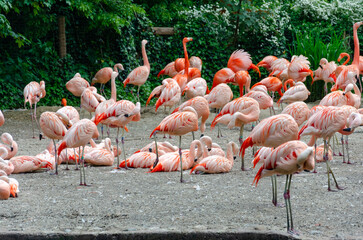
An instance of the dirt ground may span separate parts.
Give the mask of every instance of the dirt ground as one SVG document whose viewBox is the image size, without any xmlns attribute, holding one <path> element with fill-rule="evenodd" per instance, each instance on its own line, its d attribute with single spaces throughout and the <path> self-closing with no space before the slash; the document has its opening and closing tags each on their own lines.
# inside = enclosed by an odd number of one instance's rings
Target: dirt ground
<svg viewBox="0 0 363 240">
<path fill-rule="evenodd" d="M 20 192 L 18 198 L 0 202 L 0 232 L 67 233 L 105 233 L 151 231 L 204 231 L 225 232 L 248 231 L 269 231 L 286 233 L 286 212 L 284 207 L 273 207 L 271 200 L 271 178 L 262 179 L 257 187 L 251 185 L 257 169 L 243 173 L 240 169 L 240 158 L 236 159 L 232 172 L 225 174 L 215 174 L 189 175 L 189 171 L 184 172 L 185 183 L 179 183 L 180 172 L 162 173 L 147 173 L 147 169 L 114 170 L 110 167 L 87 167 L 86 171 L 89 187 L 79 186 L 79 171 L 65 171 L 62 164 L 58 177 L 44 171 L 33 173 L 11 175 L 20 182 Z M 349 137 L 350 155 L 353 165 L 342 164 L 342 157 L 335 156 L 331 164 L 340 185 L 346 187 L 345 191 L 327 192 L 326 164 L 322 163 L 317 166 L 318 174 L 304 173 L 293 175 L 291 190 L 291 201 L 295 227 L 300 233 L 299 237 L 305 239 L 363 239 L 363 176 L 362 155 L 359 149 L 362 145 L 363 129 L 358 129 Z M 7 122 L 0 128 L 0 133 L 9 132 L 17 142 L 20 149 L 17 155 L 35 155 L 45 149 L 49 139 L 40 141 L 32 138 L 31 120 L 28 110 L 3 111 Z M 162 110 L 157 115 L 152 108 L 143 108 L 141 121 L 128 124 L 129 132 L 125 136 L 126 156 L 150 142 L 149 136 L 152 131 L 166 115 Z M 210 124 L 216 114 L 212 113 L 208 119 L 206 134 L 210 136 L 223 147 L 231 140 L 237 141 L 239 129 L 228 130 L 225 126 L 221 126 L 224 136 L 216 139 L 217 129 L 211 131 Z M 283 202 L 284 175 L 278 178 L 278 201 Z M 38 116 L 45 111 L 55 111 L 59 107 L 38 107 Z M 193 137 L 189 134 L 183 137 L 183 147 L 187 148 Z M 250 147 L 246 154 L 247 166 L 251 168 L 252 151 Z M 252 125 L 246 125 L 245 138 L 249 133 Z M 114 144 L 116 131 L 112 129 L 111 137 Z M 169 140 L 177 146 L 178 137 Z M 263 118 L 269 114 L 268 110 L 262 113 Z M 160 134 L 157 140 L 164 140 Z"/>
</svg>

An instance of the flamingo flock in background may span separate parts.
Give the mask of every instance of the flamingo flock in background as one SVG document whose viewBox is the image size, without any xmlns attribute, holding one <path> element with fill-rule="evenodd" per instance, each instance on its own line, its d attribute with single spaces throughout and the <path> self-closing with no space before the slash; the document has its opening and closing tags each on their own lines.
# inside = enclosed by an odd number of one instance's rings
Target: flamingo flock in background
<svg viewBox="0 0 363 240">
<path fill-rule="evenodd" d="M 184 38 L 182 42 L 184 57 L 169 63 L 156 76 L 167 76 L 149 95 L 146 106 L 156 97 L 155 112 L 162 106 L 169 107 L 170 113 L 149 133 L 153 141 L 127 157 L 124 145 L 124 135 L 129 123 L 141 120 L 141 105 L 139 99 L 139 90 L 151 73 L 150 65 L 145 48 L 147 41 L 141 40 L 143 65 L 132 70 L 123 82 L 124 87 L 129 84 L 138 86 L 136 103 L 126 100 L 117 100 L 116 81 L 118 70 L 124 70 L 122 64 L 118 63 L 113 68 L 107 67 L 100 69 L 95 75 L 90 84 L 78 73 L 64 85 L 74 95 L 81 98 L 81 108 L 89 112 L 91 120 L 81 117 L 75 108 L 66 104 L 66 100 L 61 100 L 64 107 L 55 112 L 43 112 L 40 116 L 39 125 L 36 114 L 36 103 L 46 96 L 44 81 L 29 83 L 24 90 L 25 103 L 29 101 L 31 109 L 33 104 L 32 121 L 41 129 L 40 138 L 44 135 L 52 141 L 46 150 L 34 156 L 15 156 L 19 147 L 8 132 L 1 135 L 0 154 L 0 199 L 5 199 L 18 194 L 18 184 L 6 176 L 15 173 L 35 171 L 44 168 L 54 169 L 57 175 L 59 163 L 70 161 L 81 164 L 80 185 L 86 185 L 84 162 L 94 165 L 112 166 L 117 157 L 116 168 L 148 168 L 151 173 L 162 171 L 180 171 L 180 182 L 184 182 L 182 170 L 190 170 L 190 174 L 207 173 L 227 173 L 231 171 L 237 154 L 241 156 L 241 170 L 252 170 L 245 166 L 245 157 L 246 149 L 253 146 L 261 146 L 252 162 L 254 167 L 260 163 L 261 165 L 253 181 L 257 185 L 261 178 L 271 176 L 272 181 L 273 205 L 277 205 L 277 175 L 286 175 L 284 195 L 287 218 L 287 231 L 295 234 L 290 199 L 291 176 L 297 172 L 314 170 L 317 162 L 325 161 L 327 166 L 328 190 L 331 192 L 330 173 L 334 179 L 337 190 L 341 190 L 329 164 L 332 157 L 329 140 L 338 132 L 346 136 L 352 134 L 356 128 L 362 125 L 361 90 L 356 84 L 362 71 L 363 60 L 359 53 L 357 30 L 363 22 L 354 23 L 353 32 L 355 45 L 353 63 L 347 66 L 350 56 L 342 52 L 338 60 L 349 58 L 342 66 L 324 58 L 320 60 L 319 68 L 314 71 L 310 69 L 310 63 L 306 56 L 292 56 L 291 60 L 270 55 L 262 59 L 257 65 L 253 64 L 250 54 L 241 48 L 232 53 L 225 67 L 215 73 L 210 91 L 207 82 L 202 76 L 202 61 L 198 56 L 188 57 L 187 44 L 193 38 Z M 207 122 L 211 114 L 210 107 L 219 110 L 210 125 L 211 130 L 218 125 L 218 138 L 220 134 L 219 124 L 225 124 L 230 129 L 235 127 L 239 128 L 238 146 L 234 141 L 228 142 L 226 152 L 206 134 Z M 310 94 L 305 82 L 307 77 L 311 77 L 312 81 L 324 80 L 325 96 L 318 105 L 310 109 L 305 102 Z M 112 146 L 110 138 L 105 138 L 99 145 L 93 140 L 99 137 L 97 126 L 100 123 L 111 128 L 117 128 L 116 147 Z M 157 142 L 157 133 L 179 136 L 179 145 L 175 146 L 167 142 Z M 93 85 L 97 82 L 101 84 L 101 93 L 104 93 L 104 85 L 111 79 L 111 97 L 107 99 L 101 95 Z M 247 72 L 252 69 L 261 75 L 259 67 L 265 68 L 269 74 L 257 83 Z M 192 133 L 193 137 L 188 149 L 182 149 L 182 136 Z M 286 104 L 281 114 L 275 114 L 274 99 L 275 91 L 280 97 L 275 106 Z M 239 97 L 234 99 L 229 83 L 239 86 Z M 261 120 L 261 111 L 270 108 L 270 117 Z M 253 125 L 248 137 L 244 139 L 245 125 Z M 312 135 L 310 140 L 307 144 L 299 138 L 306 135 Z M 4 124 L 5 119 L 3 114 L 0 110 L 0 126 Z M 201 134 L 200 138 L 195 138 L 195 133 L 199 129 Z M 319 138 L 323 139 L 323 145 L 316 146 Z M 328 93 L 328 83 L 332 83 L 332 92 Z M 120 127 L 122 151 L 119 149 Z M 346 153 L 349 161 L 348 145 L 346 145 Z M 123 152 L 123 162 L 118 159 Z M 61 151 L 72 147 L 73 151 Z M 251 82 L 256 82 L 251 88 Z M 185 101 L 181 95 L 185 94 Z"/>
</svg>

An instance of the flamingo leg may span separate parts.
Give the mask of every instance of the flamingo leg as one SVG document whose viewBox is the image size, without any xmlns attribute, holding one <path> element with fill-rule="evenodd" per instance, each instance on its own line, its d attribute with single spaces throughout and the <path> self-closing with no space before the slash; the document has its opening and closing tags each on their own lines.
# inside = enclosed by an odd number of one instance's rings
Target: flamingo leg
<svg viewBox="0 0 363 240">
<path fill-rule="evenodd" d="M 317 166 L 316 161 L 316 152 L 317 144 L 316 143 L 317 139 L 315 139 L 314 148 L 314 164 L 315 162 L 314 167 L 313 173 L 317 173 L 316 168 L 316 164 Z"/>
<path fill-rule="evenodd" d="M 156 154 L 156 159 L 153 165 L 153 168 L 155 168 L 159 161 L 159 158 L 157 144 L 156 133 L 154 133 L 155 148 Z"/>
<path fill-rule="evenodd" d="M 332 191 L 330 185 L 330 178 L 329 174 L 330 172 L 332 176 L 335 183 L 337 189 L 340 190 L 344 190 L 344 188 L 340 187 L 337 182 L 334 174 L 331 168 L 330 169 L 330 165 L 328 159 L 328 145 L 325 139 L 324 141 L 324 159 L 327 165 L 328 177 L 328 191 Z M 328 141 L 329 142 L 330 138 Z"/>
<path fill-rule="evenodd" d="M 101 124 L 101 139 L 103 139 L 103 130 L 104 126 L 105 125 Z"/>
<path fill-rule="evenodd" d="M 192 135 L 193 141 L 195 140 L 195 136 L 194 131 L 192 131 Z"/>
<path fill-rule="evenodd" d="M 243 140 L 243 136 L 244 124 L 242 124 L 240 128 L 240 134 L 239 139 L 240 147 L 242 146 Z M 243 171 L 247 171 L 250 169 L 246 169 L 244 163 L 244 157 L 242 154 L 241 161 L 242 159 L 241 170 Z"/>
<path fill-rule="evenodd" d="M 181 171 L 180 182 L 182 183 L 184 182 L 183 177 L 183 173 L 182 160 L 182 156 L 181 141 L 181 136 L 179 136 L 179 149 L 180 165 L 180 173 Z"/>
<path fill-rule="evenodd" d="M 293 234 L 295 233 L 293 225 L 293 221 L 292 214 L 290 198 L 290 188 L 291 184 L 292 174 L 290 174 L 286 176 L 285 190 L 284 193 L 285 204 L 287 217 L 287 232 Z"/>
<path fill-rule="evenodd" d="M 84 174 L 83 169 L 84 171 L 84 165 L 82 163 L 83 159 L 83 155 L 81 153 L 81 147 L 79 147 L 79 155 L 80 171 L 80 185 L 86 185 L 83 183 L 83 179 L 82 175 Z"/>
<path fill-rule="evenodd" d="M 33 138 L 35 138 L 34 127 L 34 116 L 33 112 L 32 105 L 30 105 L 30 112 L 32 113 L 30 113 L 32 120 L 32 126 L 33 134 Z"/>
<path fill-rule="evenodd" d="M 118 153 L 119 149 L 118 147 L 119 143 L 118 137 L 119 135 L 119 127 L 117 130 L 116 142 L 117 154 L 117 162 L 116 169 L 120 169 L 119 164 L 120 164 L 119 161 L 119 151 Z"/>
<path fill-rule="evenodd" d="M 345 144 L 346 148 L 347 160 L 348 158 L 347 164 L 351 164 L 349 156 L 349 152 L 348 137 L 350 136 L 346 135 L 346 139 Z"/>
<path fill-rule="evenodd" d="M 83 185 L 86 186 L 90 186 L 86 184 L 85 169 L 84 153 L 84 145 L 82 148 L 82 155 L 81 159 L 82 163 L 83 175 Z"/>
<path fill-rule="evenodd" d="M 54 174 L 57 175 L 58 175 L 58 157 L 56 145 L 55 141 L 53 138 L 54 147 L 55 151 L 54 149 L 55 153 L 55 165 L 56 169 Z"/>
<path fill-rule="evenodd" d="M 139 94 L 140 86 L 138 86 L 137 95 L 137 99 L 139 103 L 140 101 Z"/>
<path fill-rule="evenodd" d="M 75 155 L 74 159 L 75 157 L 76 166 L 75 170 L 79 170 L 78 165 L 77 157 L 76 153 L 76 149 L 74 147 L 74 157 Z M 80 153 L 80 149 L 79 147 L 79 151 Z"/>
<path fill-rule="evenodd" d="M 37 127 L 39 132 L 39 138 L 41 135 L 40 126 L 38 120 L 37 119 L 36 112 L 36 108 L 37 104 L 35 102 L 34 113 L 34 117 L 36 124 Z"/>
<path fill-rule="evenodd" d="M 326 96 L 328 93 L 327 82 L 325 82 L 324 87 L 324 91 Z"/>
<path fill-rule="evenodd" d="M 344 144 L 344 138 L 342 134 L 341 137 L 341 141 L 342 147 L 343 159 L 343 163 L 346 163 L 345 158 L 345 154 L 344 147 L 345 149 Z"/>
<path fill-rule="evenodd" d="M 274 206 L 277 206 L 277 195 L 276 197 L 277 191 L 275 190 L 277 190 L 275 186 L 276 181 L 276 177 L 274 174 L 272 177 L 271 175 L 272 189 L 272 202 Z"/>
<path fill-rule="evenodd" d="M 64 170 L 69 170 L 68 164 L 69 158 L 68 160 L 67 148 L 65 149 L 66 153 L 66 169 Z"/>
<path fill-rule="evenodd" d="M 125 163 L 125 169 L 128 169 L 127 165 L 126 156 L 124 145 L 124 136 L 125 128 L 123 128 L 122 133 L 121 140 L 123 155 Z"/>
</svg>

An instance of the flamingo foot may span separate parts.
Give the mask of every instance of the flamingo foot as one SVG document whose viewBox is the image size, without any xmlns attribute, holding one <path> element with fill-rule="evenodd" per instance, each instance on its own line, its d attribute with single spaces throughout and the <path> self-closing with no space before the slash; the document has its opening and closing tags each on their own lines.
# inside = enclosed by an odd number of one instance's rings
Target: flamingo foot
<svg viewBox="0 0 363 240">
<path fill-rule="evenodd" d="M 338 155 L 334 152 L 333 151 L 333 156 L 337 156 Z"/>
<path fill-rule="evenodd" d="M 83 185 L 87 187 L 91 187 L 93 185 L 84 183 Z"/>
<path fill-rule="evenodd" d="M 80 183 L 80 186 L 84 186 L 86 184 Z"/>
<path fill-rule="evenodd" d="M 251 171 L 253 169 L 249 168 L 241 167 L 241 170 L 244 171 Z"/>
<path fill-rule="evenodd" d="M 51 172 L 50 175 L 58 175 L 58 172 Z"/>
<path fill-rule="evenodd" d="M 342 163 L 346 163 L 346 161 L 344 159 Z"/>
<path fill-rule="evenodd" d="M 340 152 L 339 151 L 339 156 L 343 156 L 344 155 Z"/>
<path fill-rule="evenodd" d="M 348 160 L 347 164 L 352 164 L 353 165 L 355 163 L 348 161 L 350 160 Z"/>
<path fill-rule="evenodd" d="M 63 170 L 70 170 L 69 167 L 67 167 Z"/>
<path fill-rule="evenodd" d="M 328 191 L 331 192 L 337 192 L 337 190 L 334 190 L 329 187 L 328 186 Z"/>
<path fill-rule="evenodd" d="M 78 171 L 80 169 L 77 167 L 73 170 Z"/>
<path fill-rule="evenodd" d="M 339 190 L 344 190 L 345 188 L 346 187 L 341 187 L 338 185 L 336 185 L 336 188 Z"/>
<path fill-rule="evenodd" d="M 276 201 L 272 200 L 273 205 L 276 207 L 285 207 L 285 204 L 283 203 L 279 203 Z"/>
<path fill-rule="evenodd" d="M 287 231 L 289 234 L 299 236 L 300 232 L 294 229 L 291 229 Z"/>
<path fill-rule="evenodd" d="M 120 170 L 122 168 L 118 166 L 113 168 L 114 169 Z"/>
<path fill-rule="evenodd" d="M 313 173 L 317 173 L 316 169 L 315 169 L 311 172 Z"/>
</svg>

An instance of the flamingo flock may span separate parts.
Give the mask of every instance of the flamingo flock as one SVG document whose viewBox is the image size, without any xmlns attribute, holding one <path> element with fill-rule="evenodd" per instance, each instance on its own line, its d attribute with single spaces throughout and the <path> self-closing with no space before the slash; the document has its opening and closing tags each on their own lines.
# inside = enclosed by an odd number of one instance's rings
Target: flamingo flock
<svg viewBox="0 0 363 240">
<path fill-rule="evenodd" d="M 38 123 L 36 115 L 36 103 L 46 96 L 45 83 L 30 82 L 24 89 L 24 98 L 34 109 L 31 115 L 40 131 L 40 139 L 44 137 L 52 141 L 44 151 L 35 156 L 16 156 L 18 146 L 9 133 L 2 133 L 0 148 L 0 200 L 18 196 L 18 181 L 7 176 L 14 173 L 33 172 L 42 169 L 53 169 L 52 174 L 59 175 L 59 163 L 70 163 L 80 164 L 80 185 L 86 186 L 85 163 L 92 165 L 113 166 L 116 157 L 116 169 L 147 168 L 149 173 L 180 171 L 180 182 L 185 182 L 182 171 L 189 170 L 189 174 L 209 173 L 207 174 L 226 173 L 231 172 L 237 155 L 241 156 L 241 171 L 254 170 L 246 166 L 246 148 L 260 146 L 252 160 L 253 168 L 259 164 L 259 169 L 251 182 L 257 186 L 261 178 L 272 176 L 272 186 L 273 204 L 277 206 L 277 175 L 286 175 L 286 183 L 284 192 L 287 220 L 287 231 L 292 234 L 296 233 L 293 223 L 290 195 L 291 180 L 293 175 L 302 171 L 316 171 L 316 163 L 326 161 L 328 181 L 328 190 L 332 191 L 330 175 L 333 179 L 337 190 L 343 190 L 329 164 L 335 152 L 330 147 L 330 140 L 336 138 L 337 133 L 347 136 L 353 133 L 356 128 L 362 125 L 361 90 L 356 83 L 363 71 L 357 34 L 357 29 L 363 22 L 354 23 L 354 59 L 352 65 L 341 65 L 323 58 L 317 70 L 313 71 L 306 56 L 294 56 L 289 60 L 268 55 L 257 64 L 253 64 L 251 56 L 244 49 L 237 50 L 231 54 L 226 67 L 216 72 L 210 91 L 206 80 L 202 78 L 202 61 L 197 57 L 188 57 L 187 44 L 193 38 L 184 38 L 182 42 L 185 58 L 179 58 L 165 66 L 157 76 L 167 76 L 149 95 L 146 106 L 156 97 L 155 112 L 162 106 L 170 108 L 168 114 L 164 111 L 165 118 L 146 133 L 145 137 L 154 138 L 151 142 L 132 154 L 124 148 L 125 132 L 129 132 L 128 125 L 141 120 L 142 108 L 139 99 L 139 89 L 147 80 L 151 72 L 146 50 L 146 39 L 141 42 L 144 65 L 132 70 L 122 85 L 132 84 L 138 86 L 136 103 L 126 100 L 117 100 L 116 92 L 118 69 L 124 70 L 121 63 L 116 64 L 113 69 L 109 67 L 100 69 L 92 80 L 91 85 L 78 73 L 64 85 L 74 95 L 81 98 L 80 107 L 90 113 L 90 118 L 81 118 L 75 107 L 67 106 L 65 98 L 61 101 L 64 107 L 55 112 L 42 112 Z M 221 138 L 219 125 L 224 124 L 230 129 L 239 128 L 239 138 L 227 143 L 226 152 L 206 134 L 212 107 L 218 111 L 210 125 L 210 132 L 218 125 L 218 137 Z M 310 93 L 305 83 L 306 77 L 311 77 L 312 81 L 323 80 L 326 94 L 318 105 L 310 109 L 305 102 Z M 260 74 L 259 67 L 265 68 L 270 74 L 257 82 L 249 76 L 248 70 L 254 70 Z M 179 145 L 175 146 L 167 141 L 157 141 L 157 134 L 178 136 Z M 348 141 L 342 141 L 344 158 L 350 163 Z M 104 86 L 111 79 L 111 98 L 107 100 L 104 95 Z M 229 83 L 239 86 L 240 96 L 234 99 Z M 117 128 L 115 147 L 109 137 L 109 128 Z M 270 108 L 270 117 L 260 120 L 261 112 Z M 253 126 L 251 132 L 244 138 L 245 127 L 249 125 Z M 187 149 L 182 149 L 182 136 L 184 141 L 190 141 Z M 107 126 L 108 138 L 103 139 L 103 126 Z M 301 140 L 302 136 L 312 136 L 308 144 Z M 279 115 L 274 111 L 284 104 L 285 108 Z M 5 121 L 4 114 L 0 111 L 0 127 Z M 97 93 L 96 83 L 101 84 L 101 94 Z M 98 124 L 102 124 L 102 140 L 98 130 Z M 337 62 L 349 55 L 342 53 Z M 328 94 L 328 83 L 333 83 L 331 90 Z M 200 138 L 196 138 L 194 133 L 200 130 Z M 280 95 L 279 99 L 274 99 L 275 91 Z M 319 137 L 323 139 L 323 144 L 318 146 Z M 257 83 L 250 88 L 251 80 Z M 190 132 L 194 138 L 187 138 Z M 118 159 L 123 152 L 123 160 Z M 118 147 L 120 141 L 122 150 Z"/>
</svg>

